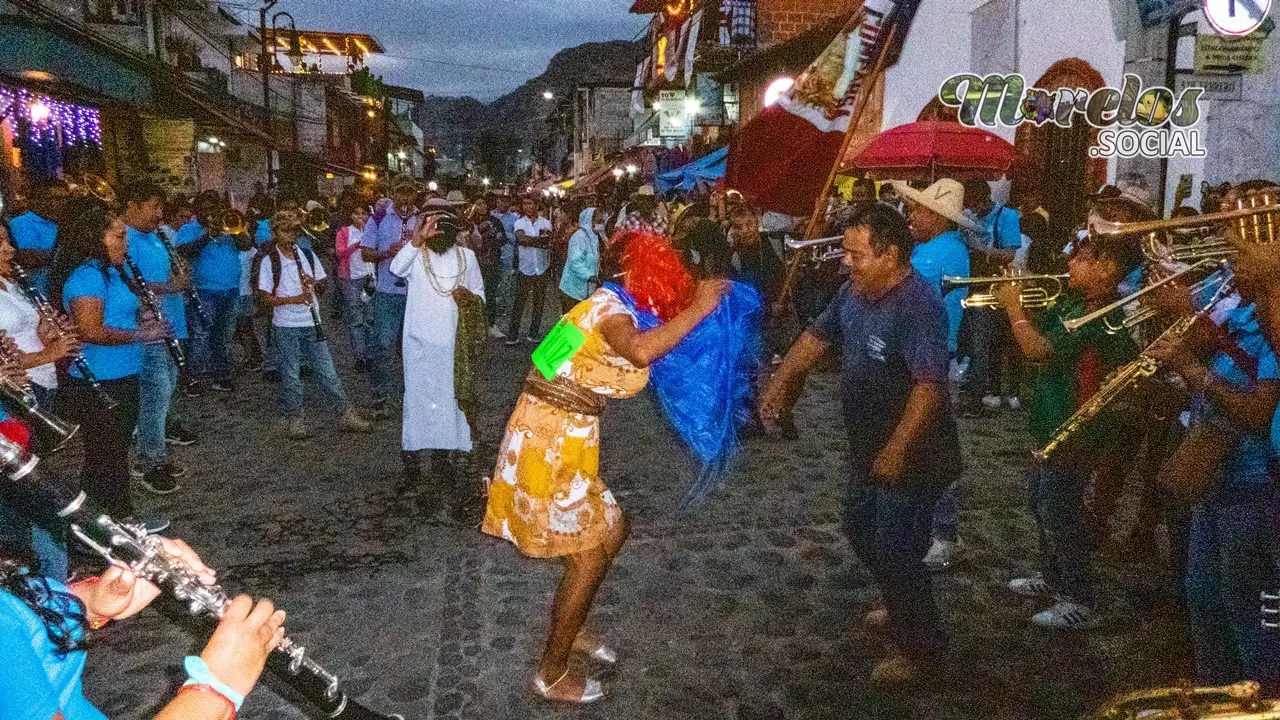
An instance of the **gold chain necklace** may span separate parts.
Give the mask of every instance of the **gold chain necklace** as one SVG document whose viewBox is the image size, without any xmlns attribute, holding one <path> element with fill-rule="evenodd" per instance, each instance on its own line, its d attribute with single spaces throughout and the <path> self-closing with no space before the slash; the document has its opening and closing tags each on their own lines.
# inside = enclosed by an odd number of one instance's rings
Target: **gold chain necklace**
<svg viewBox="0 0 1280 720">
<path fill-rule="evenodd" d="M 448 290 L 444 290 L 438 281 L 431 262 L 431 250 L 425 247 L 421 248 L 424 266 L 429 282 L 434 290 L 440 295 L 446 297 L 451 296 L 454 290 L 461 286 L 467 267 L 465 256 L 456 244 L 453 248 L 457 259 L 458 273 L 448 277 L 453 280 L 453 286 Z"/>
</svg>

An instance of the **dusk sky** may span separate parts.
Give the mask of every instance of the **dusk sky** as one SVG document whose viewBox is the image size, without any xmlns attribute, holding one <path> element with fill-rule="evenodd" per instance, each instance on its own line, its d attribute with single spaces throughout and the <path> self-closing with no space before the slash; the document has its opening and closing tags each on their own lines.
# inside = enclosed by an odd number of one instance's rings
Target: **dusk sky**
<svg viewBox="0 0 1280 720">
<path fill-rule="evenodd" d="M 281 0 L 273 11 L 287 11 L 294 16 L 300 29 L 366 32 L 378 38 L 386 48 L 386 56 L 372 56 L 368 66 L 390 83 L 421 89 L 428 95 L 470 95 L 488 101 L 516 88 L 544 70 L 549 59 L 560 49 L 587 42 L 634 38 L 644 28 L 649 17 L 628 14 L 632 0 L 331 0 L 325 1 Z M 448 62 L 481 67 L 458 67 L 424 60 Z M 258 14 L 252 11 L 254 24 Z"/>
</svg>

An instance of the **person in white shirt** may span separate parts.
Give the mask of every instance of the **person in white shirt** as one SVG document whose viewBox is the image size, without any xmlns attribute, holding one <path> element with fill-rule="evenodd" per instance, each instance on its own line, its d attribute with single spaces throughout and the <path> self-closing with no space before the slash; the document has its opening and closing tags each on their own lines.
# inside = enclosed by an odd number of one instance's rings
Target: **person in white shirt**
<svg viewBox="0 0 1280 720">
<path fill-rule="evenodd" d="M 78 351 L 80 343 L 72 330 L 55 326 L 52 320 L 42 317 L 31 296 L 15 281 L 14 262 L 16 251 L 5 228 L 0 224 L 0 330 L 16 345 L 17 353 L 14 361 L 25 371 L 38 405 L 46 410 L 52 407 L 53 395 L 57 385 L 56 361 L 66 358 Z"/>
<path fill-rule="evenodd" d="M 549 243 L 551 239 L 552 227 L 550 221 L 538 214 L 537 202 L 532 198 L 528 196 L 521 201 L 521 215 L 514 223 L 514 233 L 516 238 L 518 270 L 516 274 L 516 290 L 506 343 L 511 346 L 520 342 L 519 332 L 525 303 L 531 301 L 531 315 L 528 332 L 525 339 L 530 342 L 537 342 L 540 337 L 542 321 L 542 313 L 548 284 L 547 280 L 550 263 Z"/>
<path fill-rule="evenodd" d="M 248 248 L 239 250 L 240 274 L 239 305 L 236 331 L 236 340 L 244 354 L 245 361 L 244 369 L 251 372 L 260 371 L 264 365 L 263 349 L 254 322 L 254 302 L 253 275 L 254 260 L 258 254 L 258 249 L 251 244 Z"/>
<path fill-rule="evenodd" d="M 300 375 L 301 364 L 306 357 L 331 407 L 341 414 L 340 429 L 353 432 L 370 432 L 372 424 L 361 417 L 348 403 L 320 325 L 316 323 L 313 311 L 323 290 L 326 275 L 314 252 L 296 246 L 302 220 L 295 211 L 278 211 L 271 219 L 271 243 L 265 246 L 258 267 L 258 295 L 261 305 L 272 310 L 272 328 L 277 360 L 282 382 L 282 400 L 288 425 L 287 434 L 292 439 L 305 439 L 313 435 L 303 416 L 303 390 Z"/>
</svg>

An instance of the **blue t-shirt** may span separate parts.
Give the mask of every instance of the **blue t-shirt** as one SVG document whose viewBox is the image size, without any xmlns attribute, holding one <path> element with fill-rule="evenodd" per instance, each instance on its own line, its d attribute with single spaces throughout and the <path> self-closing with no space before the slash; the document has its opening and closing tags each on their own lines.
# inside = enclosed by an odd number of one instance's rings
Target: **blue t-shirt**
<svg viewBox="0 0 1280 720">
<path fill-rule="evenodd" d="M 994 247 L 1002 249 L 1015 249 L 1021 246 L 1020 214 L 1018 210 L 1001 205 L 996 205 L 983 220 L 984 229 L 988 235 L 992 237 Z"/>
<path fill-rule="evenodd" d="M 55 245 L 58 228 L 57 224 L 32 212 L 28 212 L 9 221 L 9 231 L 15 247 L 20 250 L 52 251 Z M 49 292 L 48 283 L 48 267 L 44 268 L 32 268 L 27 271 L 35 287 L 47 297 Z"/>
<path fill-rule="evenodd" d="M 197 288 L 217 291 L 238 290 L 240 286 L 240 267 L 239 250 L 233 238 L 227 235 L 221 235 L 210 241 L 197 256 L 193 265 L 194 280 Z M 177 233 L 175 245 L 180 246 L 195 242 L 204 236 L 206 230 L 198 221 L 192 221 L 182 226 Z"/>
<path fill-rule="evenodd" d="M 0 591 L 0 655 L 3 659 L 3 670 L 0 674 L 0 718 L 7 720 L 51 720 L 60 711 L 67 720 L 106 720 L 105 716 L 84 698 L 81 679 L 87 653 L 78 650 L 59 657 L 42 621 L 23 601 L 5 591 Z M 65 598 L 55 595 L 42 604 L 64 614 L 79 610 Z M 69 592 L 65 586 L 50 578 L 47 583 L 54 592 Z M 84 628 L 77 624 L 70 629 L 78 638 L 83 636 Z"/>
<path fill-rule="evenodd" d="M 931 289 L 941 298 L 942 280 L 943 276 L 967 277 L 970 273 L 969 254 L 959 230 L 954 230 L 942 234 L 926 242 L 915 245 L 910 262 Z M 968 296 L 967 288 L 959 288 L 948 293 L 943 299 L 947 320 L 947 348 L 953 356 L 957 351 L 961 320 L 963 313 L 962 300 Z"/>
<path fill-rule="evenodd" d="M 367 228 L 363 235 L 361 247 L 386 252 L 401 239 L 402 235 L 407 238 L 411 236 L 421 219 L 422 215 L 412 216 L 406 221 L 402 220 L 395 210 L 390 208 L 379 223 L 371 230 Z M 396 284 L 400 279 L 390 271 L 391 258 L 387 258 L 377 263 L 375 290 L 380 293 L 405 295 L 408 286 Z"/>
<path fill-rule="evenodd" d="M 263 219 L 258 221 L 254 236 L 255 244 L 260 247 L 271 239 L 270 219 Z M 310 250 L 313 249 L 310 236 L 302 232 L 296 240 L 296 246 Z"/>
<path fill-rule="evenodd" d="M 1224 487 L 1260 486 L 1269 482 L 1268 472 L 1271 450 L 1268 431 L 1241 431 L 1232 424 L 1201 393 L 1191 399 L 1191 425 L 1214 425 L 1228 430 L 1231 438 L 1237 442 L 1232 443 L 1225 468 Z M 1263 335 L 1256 317 L 1256 306 L 1249 305 L 1229 310 L 1222 324 L 1223 328 L 1239 347 L 1256 365 L 1256 381 L 1280 379 L 1280 371 L 1276 356 Z M 1210 368 L 1214 375 L 1235 388 L 1248 388 L 1254 384 L 1255 378 L 1250 368 L 1242 368 L 1228 353 L 1220 352 L 1211 357 Z"/>
<path fill-rule="evenodd" d="M 146 281 L 152 283 L 167 283 L 171 277 L 171 258 L 163 243 L 155 233 L 145 234 L 129 227 L 127 231 L 129 257 L 134 261 Z M 163 312 L 177 339 L 182 340 L 187 338 L 184 292 L 157 294 L 161 302 Z"/>
<path fill-rule="evenodd" d="M 80 297 L 95 297 L 103 299 L 104 307 L 103 324 L 109 328 L 136 330 L 140 303 L 137 297 L 129 288 L 116 267 L 109 268 L 105 278 L 97 261 L 90 261 L 77 268 L 69 277 L 63 288 L 63 307 L 69 310 L 73 299 Z M 142 343 L 106 346 L 84 343 L 83 353 L 94 375 L 101 380 L 116 379 L 138 374 L 142 370 L 143 352 Z M 73 376 L 80 377 L 74 365 L 69 369 Z"/>
<path fill-rule="evenodd" d="M 937 291 L 919 274 L 914 272 L 880 298 L 871 300 L 854 292 L 847 282 L 809 328 L 810 333 L 839 349 L 843 414 L 850 436 L 855 463 L 866 463 L 866 471 L 902 418 L 912 386 L 918 383 L 934 383 L 946 393 L 949 359 L 946 344 L 946 316 Z M 960 475 L 960 451 L 954 419 L 945 398 L 942 406 L 908 452 L 906 477 L 946 483 Z"/>
</svg>

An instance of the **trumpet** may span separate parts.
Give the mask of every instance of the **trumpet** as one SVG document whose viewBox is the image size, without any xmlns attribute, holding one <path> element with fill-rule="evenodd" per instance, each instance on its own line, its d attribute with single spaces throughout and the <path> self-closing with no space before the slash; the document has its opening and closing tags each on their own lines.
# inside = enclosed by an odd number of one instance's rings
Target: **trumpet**
<svg viewBox="0 0 1280 720">
<path fill-rule="evenodd" d="M 1177 338 L 1185 335 L 1198 320 L 1208 314 L 1221 298 L 1231 290 L 1232 283 L 1224 281 L 1209 301 L 1196 312 L 1185 316 L 1171 325 L 1135 359 L 1117 369 L 1108 378 L 1101 388 L 1085 401 L 1078 410 L 1059 426 L 1045 446 L 1032 453 L 1034 460 L 1044 463 L 1065 443 L 1071 439 L 1089 422 L 1140 381 L 1153 376 L 1160 368 L 1160 363 L 1146 353 L 1149 349 L 1167 338 Z"/>
<path fill-rule="evenodd" d="M 1047 309 L 1056 303 L 1064 288 L 1064 282 L 1069 278 L 1069 274 L 1051 275 L 1011 275 L 975 277 L 943 276 L 941 289 L 943 296 L 956 289 L 978 286 L 990 286 L 1007 283 L 1016 283 L 1024 286 L 1020 288 L 1019 302 L 1022 307 L 1029 309 Z M 1001 307 L 1001 303 L 990 291 L 982 293 L 973 293 L 961 301 L 963 308 L 989 307 L 994 308 Z"/>
<path fill-rule="evenodd" d="M 1202 259 L 1179 271 L 1147 285 L 1139 290 L 1108 305 L 1078 318 L 1063 321 L 1063 325 L 1068 332 L 1076 332 L 1082 327 L 1105 317 L 1157 289 L 1173 282 L 1193 272 L 1214 268 L 1208 275 L 1212 276 L 1222 269 L 1226 262 L 1224 258 L 1210 258 Z M 1128 318 L 1121 325 L 1109 320 L 1107 326 L 1109 331 L 1116 332 L 1126 329 L 1154 315 L 1156 311 L 1143 308 L 1139 320 L 1131 322 Z"/>
<path fill-rule="evenodd" d="M 784 245 L 788 250 L 803 251 L 809 254 L 808 262 L 819 264 L 832 260 L 843 259 L 844 251 L 841 246 L 843 242 L 843 235 L 828 237 L 805 240 L 797 240 L 788 236 L 784 238 Z"/>
</svg>

